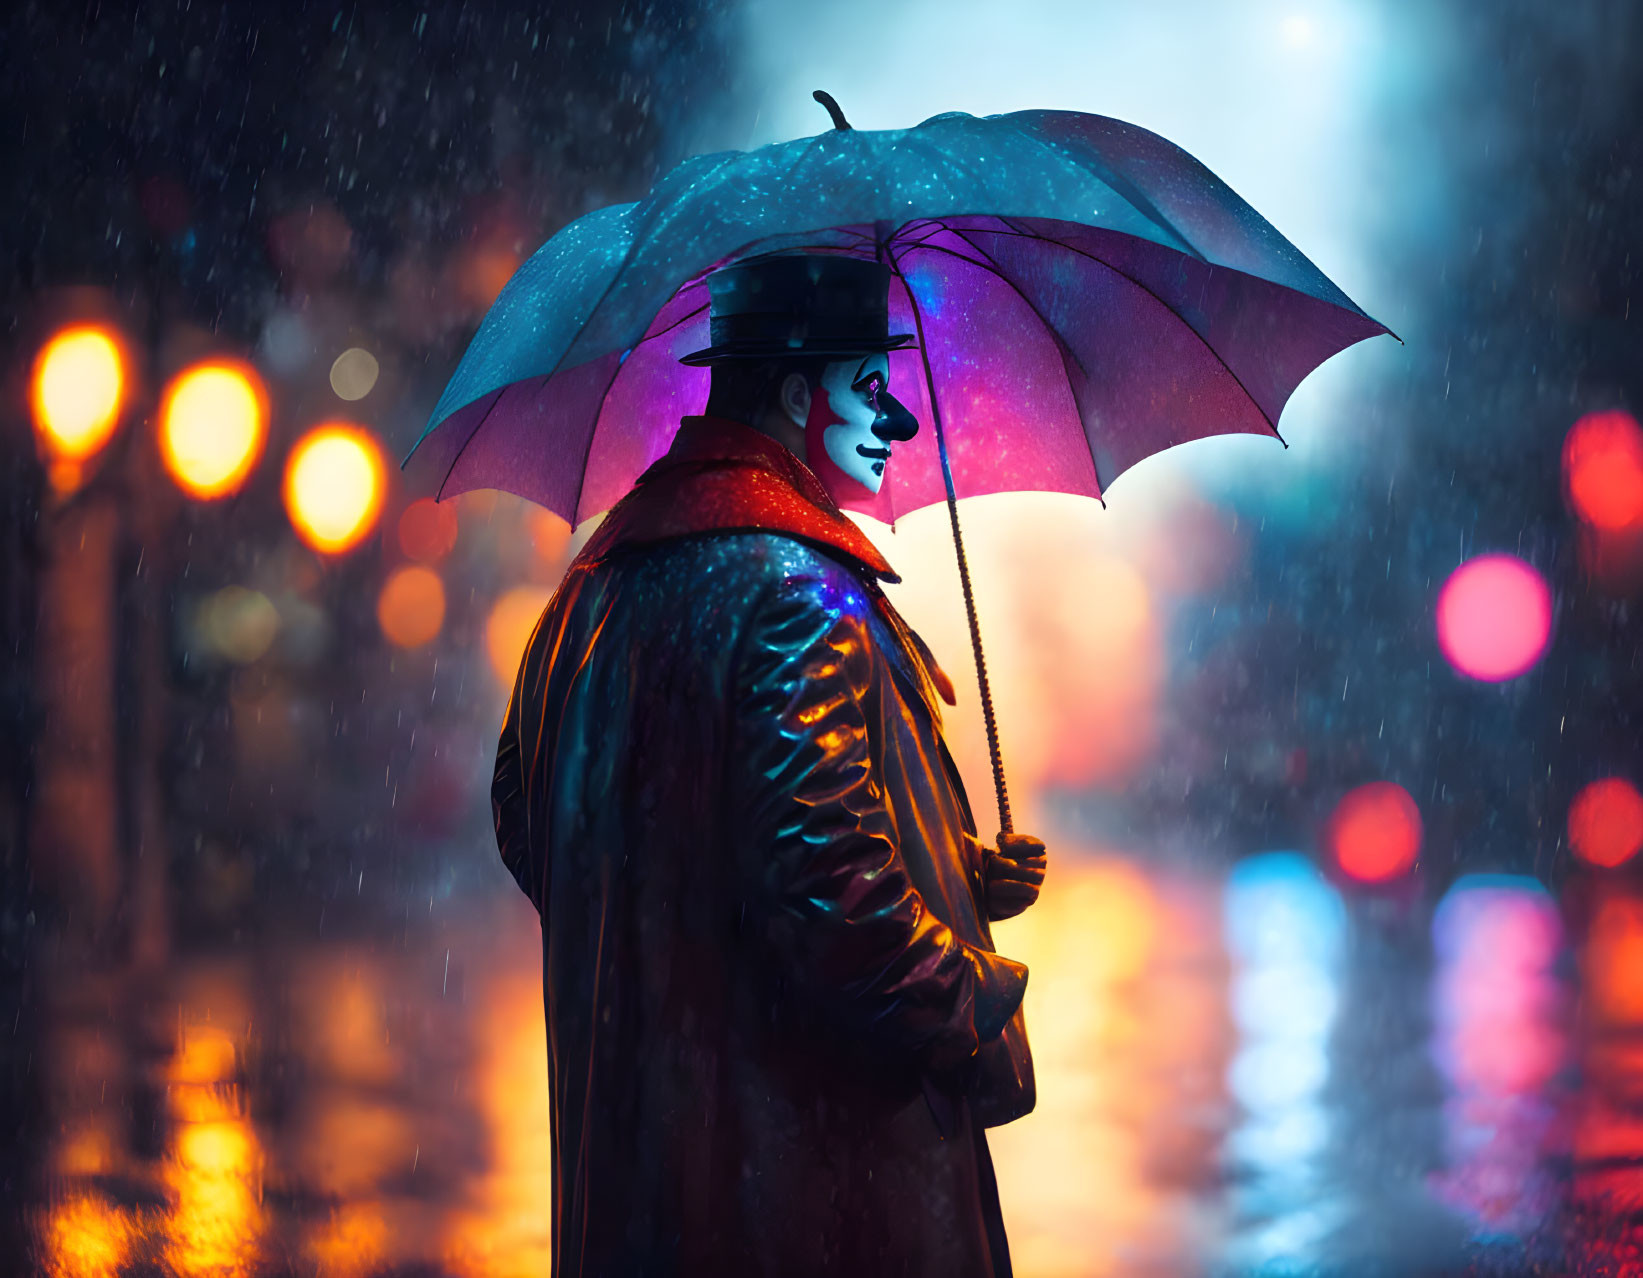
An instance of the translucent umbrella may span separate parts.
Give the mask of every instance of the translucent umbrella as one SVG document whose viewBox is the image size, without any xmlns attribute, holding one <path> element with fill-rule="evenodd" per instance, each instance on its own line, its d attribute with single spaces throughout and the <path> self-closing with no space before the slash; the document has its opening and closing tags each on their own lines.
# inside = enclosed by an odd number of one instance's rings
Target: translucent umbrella
<svg viewBox="0 0 1643 1278">
<path fill-rule="evenodd" d="M 1059 491 L 1101 498 L 1116 476 L 1143 458 L 1185 441 L 1228 432 L 1277 435 L 1282 407 L 1304 376 L 1344 347 L 1390 330 L 1367 315 L 1222 181 L 1186 152 L 1143 128 L 1087 113 L 1039 110 L 982 118 L 948 112 L 907 130 L 853 131 L 828 95 L 817 93 L 836 124 L 831 132 L 755 150 L 694 157 L 665 175 L 643 201 L 598 209 L 565 226 L 518 269 L 489 311 L 405 465 L 440 497 L 489 486 L 523 495 L 576 524 L 611 507 L 668 447 L 681 416 L 701 411 L 709 371 L 678 364 L 678 356 L 707 345 L 707 274 L 734 260 L 778 251 L 835 252 L 876 258 L 892 268 L 891 330 L 917 333 L 918 345 L 889 355 L 897 397 L 934 428 L 897 447 L 877 501 L 857 509 L 888 521 L 941 499 L 949 503 L 1003 830 L 1012 823 L 956 499 L 1001 491 Z"/>
</svg>

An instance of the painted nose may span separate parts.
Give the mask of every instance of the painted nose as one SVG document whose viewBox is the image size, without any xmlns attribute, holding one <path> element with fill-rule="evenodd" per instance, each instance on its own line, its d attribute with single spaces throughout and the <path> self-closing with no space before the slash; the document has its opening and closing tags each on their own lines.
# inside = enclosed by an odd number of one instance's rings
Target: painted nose
<svg viewBox="0 0 1643 1278">
<path fill-rule="evenodd" d="M 880 390 L 876 397 L 879 414 L 870 428 L 876 437 L 886 441 L 906 441 L 914 437 L 919 429 L 919 424 L 913 414 L 885 390 Z"/>
</svg>

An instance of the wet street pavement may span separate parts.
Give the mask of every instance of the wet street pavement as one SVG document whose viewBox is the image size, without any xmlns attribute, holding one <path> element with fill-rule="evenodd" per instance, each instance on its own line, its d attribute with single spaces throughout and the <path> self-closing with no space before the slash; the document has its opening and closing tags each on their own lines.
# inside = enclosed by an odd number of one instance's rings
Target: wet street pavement
<svg viewBox="0 0 1643 1278">
<path fill-rule="evenodd" d="M 1437 903 L 1344 895 L 1301 857 L 1274 853 L 1211 872 L 1065 851 L 1037 908 L 997 929 L 1000 949 L 1030 964 L 1029 1021 L 1040 1083 L 1037 1112 L 991 1134 L 1018 1275 L 1189 1278 L 1196 1275 L 1643 1274 L 1643 895 L 1611 883 L 1576 882 L 1561 903 L 1529 877 L 1463 877 Z M 536 918 L 521 897 L 454 898 L 384 934 L 306 939 L 180 962 L 164 973 L 123 984 L 43 965 L 44 1168 L 25 1211 L 35 1256 L 20 1271 L 70 1276 L 279 1274 L 511 1276 L 548 1273 L 549 1128 Z"/>
</svg>

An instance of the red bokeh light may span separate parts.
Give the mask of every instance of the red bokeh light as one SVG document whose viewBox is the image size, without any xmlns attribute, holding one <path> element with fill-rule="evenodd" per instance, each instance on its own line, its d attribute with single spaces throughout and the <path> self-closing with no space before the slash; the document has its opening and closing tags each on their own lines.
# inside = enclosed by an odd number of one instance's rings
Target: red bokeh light
<svg viewBox="0 0 1643 1278">
<path fill-rule="evenodd" d="M 400 548 L 409 559 L 424 563 L 438 563 L 454 548 L 458 533 L 458 520 L 454 502 L 437 503 L 431 499 L 424 498 L 411 503 L 402 514 L 396 527 Z"/>
<path fill-rule="evenodd" d="M 1345 875 L 1363 882 L 1383 882 L 1400 876 L 1413 867 L 1422 842 L 1422 823 L 1418 807 L 1404 788 L 1392 782 L 1375 782 L 1356 788 L 1342 798 L 1329 822 L 1328 841 L 1337 864 Z"/>
<path fill-rule="evenodd" d="M 1643 523 L 1643 429 L 1631 415 L 1619 410 L 1589 414 L 1579 419 L 1567 434 L 1563 451 L 1563 468 L 1569 499 L 1578 517 L 1597 528 L 1612 531 Z"/>
<path fill-rule="evenodd" d="M 1576 854 L 1591 864 L 1607 868 L 1620 866 L 1643 848 L 1643 796 L 1627 779 L 1611 777 L 1593 782 L 1581 790 L 1571 805 L 1568 821 L 1569 841 Z"/>
<path fill-rule="evenodd" d="M 1619 894 L 1602 899 L 1588 929 L 1581 964 L 1584 989 L 1595 1020 L 1605 1028 L 1634 1030 L 1643 1024 L 1643 900 Z"/>
<path fill-rule="evenodd" d="M 1436 611 L 1437 634 L 1444 655 L 1459 672 L 1479 680 L 1494 682 L 1514 678 L 1528 671 L 1544 653 L 1550 636 L 1552 608 L 1549 587 L 1537 571 L 1522 560 L 1506 554 L 1490 554 L 1467 561 L 1452 573 L 1440 593 Z"/>
</svg>

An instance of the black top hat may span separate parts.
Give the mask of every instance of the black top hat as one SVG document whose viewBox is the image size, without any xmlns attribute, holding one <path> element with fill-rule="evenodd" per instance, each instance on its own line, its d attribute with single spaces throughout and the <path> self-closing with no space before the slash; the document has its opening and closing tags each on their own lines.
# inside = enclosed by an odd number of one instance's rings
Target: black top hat
<svg viewBox="0 0 1643 1278">
<path fill-rule="evenodd" d="M 736 263 L 709 275 L 711 345 L 682 357 L 680 363 L 698 365 L 733 359 L 767 359 L 784 356 L 838 356 L 889 351 L 913 342 L 913 334 L 888 334 L 888 292 L 891 273 L 882 263 L 837 255 L 772 255 Z"/>
</svg>

